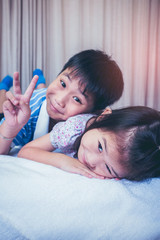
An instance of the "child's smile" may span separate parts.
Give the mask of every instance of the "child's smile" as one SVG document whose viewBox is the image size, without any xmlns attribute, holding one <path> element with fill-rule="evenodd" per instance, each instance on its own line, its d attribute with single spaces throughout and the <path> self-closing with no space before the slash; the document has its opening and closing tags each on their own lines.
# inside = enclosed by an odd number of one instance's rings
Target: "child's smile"
<svg viewBox="0 0 160 240">
<path fill-rule="evenodd" d="M 64 110 L 63 111 L 63 107 L 62 107 L 55 101 L 53 101 L 51 102 L 50 98 L 48 103 L 49 105 L 51 110 L 56 114 L 63 114 Z"/>
</svg>

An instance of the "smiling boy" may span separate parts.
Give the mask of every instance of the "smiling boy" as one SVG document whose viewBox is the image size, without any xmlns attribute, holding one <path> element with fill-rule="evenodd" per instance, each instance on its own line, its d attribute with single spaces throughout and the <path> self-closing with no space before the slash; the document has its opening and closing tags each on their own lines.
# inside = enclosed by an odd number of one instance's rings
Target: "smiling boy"
<svg viewBox="0 0 160 240">
<path fill-rule="evenodd" d="M 0 154 L 6 154 L 9 152 L 12 141 L 13 141 L 13 145 L 18 145 L 22 146 L 34 139 L 33 138 L 37 122 L 42 105 L 46 102 L 46 109 L 49 120 L 48 131 L 50 131 L 57 122 L 66 120 L 70 117 L 82 113 L 93 113 L 104 109 L 107 105 L 111 105 L 121 97 L 124 85 L 121 71 L 115 61 L 111 59 L 108 55 L 101 51 L 91 49 L 80 52 L 69 59 L 56 79 L 49 85 L 48 89 L 44 89 L 34 90 L 38 78 L 35 76 L 24 95 L 21 94 L 19 78 L 18 72 L 14 74 L 13 88 L 15 95 L 10 92 L 7 92 L 7 101 L 4 102 L 3 108 L 5 119 L 2 119 L 0 129 Z"/>
</svg>

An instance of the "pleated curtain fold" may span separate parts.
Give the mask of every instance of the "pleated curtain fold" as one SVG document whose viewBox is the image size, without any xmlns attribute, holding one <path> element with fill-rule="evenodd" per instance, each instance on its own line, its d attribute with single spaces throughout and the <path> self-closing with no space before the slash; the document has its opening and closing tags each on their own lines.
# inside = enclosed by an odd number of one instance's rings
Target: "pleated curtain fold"
<svg viewBox="0 0 160 240">
<path fill-rule="evenodd" d="M 123 95 L 119 101 L 113 105 L 113 108 L 121 107 L 131 105 L 146 105 L 160 110 L 160 7 L 160 0 L 60 0 L 0 0 L 0 80 L 7 74 L 13 75 L 15 71 L 20 71 L 22 91 L 26 89 L 32 77 L 32 71 L 36 68 L 42 68 L 48 85 L 53 81 L 61 70 L 65 62 L 74 54 L 82 50 L 89 49 L 99 49 L 104 51 L 111 56 L 118 64 L 123 72 L 125 87 Z"/>
</svg>

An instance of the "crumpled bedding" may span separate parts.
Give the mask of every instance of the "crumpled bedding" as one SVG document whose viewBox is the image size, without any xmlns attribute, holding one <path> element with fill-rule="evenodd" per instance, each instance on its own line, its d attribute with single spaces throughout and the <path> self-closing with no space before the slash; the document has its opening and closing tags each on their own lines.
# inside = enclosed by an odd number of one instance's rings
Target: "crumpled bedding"
<svg viewBox="0 0 160 240">
<path fill-rule="evenodd" d="M 24 240 L 28 239 L 33 240 L 115 240 L 156 240 L 160 239 L 160 179 L 154 179 L 139 183 L 123 180 L 117 181 L 113 179 L 109 180 L 89 179 L 79 175 L 68 173 L 56 168 L 29 160 L 19 158 L 11 156 L 6 156 L 0 155 L 0 240 Z"/>
</svg>

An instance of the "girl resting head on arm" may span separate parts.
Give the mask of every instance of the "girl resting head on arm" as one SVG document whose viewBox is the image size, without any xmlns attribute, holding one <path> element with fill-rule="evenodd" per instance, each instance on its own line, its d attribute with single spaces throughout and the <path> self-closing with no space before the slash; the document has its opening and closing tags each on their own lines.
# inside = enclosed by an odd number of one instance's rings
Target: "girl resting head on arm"
<svg viewBox="0 0 160 240">
<path fill-rule="evenodd" d="M 73 173 L 77 173 L 89 177 L 95 177 L 111 179 L 114 178 L 123 179 L 123 178 L 136 181 L 140 181 L 149 178 L 160 177 L 160 113 L 153 109 L 141 106 L 134 106 L 111 111 L 113 114 L 103 114 L 98 117 L 86 115 L 86 121 L 89 125 L 88 119 L 92 119 L 92 123 L 86 129 L 82 127 L 78 127 L 79 116 L 70 118 L 65 123 L 63 128 L 63 122 L 56 124 L 51 133 L 44 136 L 31 142 L 22 148 L 19 154 L 20 157 L 24 157 L 36 161 L 54 166 Z M 61 153 L 50 152 L 59 147 Z M 67 140 L 69 133 L 74 137 Z M 71 128 L 75 129 L 75 134 L 71 133 Z M 67 132 L 67 129 L 71 124 L 73 125 Z M 66 123 L 70 123 L 67 127 Z"/>
<path fill-rule="evenodd" d="M 77 154 L 79 161 L 88 166 L 93 171 L 108 178 L 117 178 L 121 179 L 124 178 L 138 181 L 154 177 L 160 177 L 160 113 L 153 109 L 141 106 L 137 106 L 133 107 L 129 107 L 111 111 L 113 114 L 104 115 L 98 120 L 94 121 L 94 123 L 88 127 L 81 137 L 81 138 L 77 140 L 75 145 L 77 150 Z"/>
</svg>

